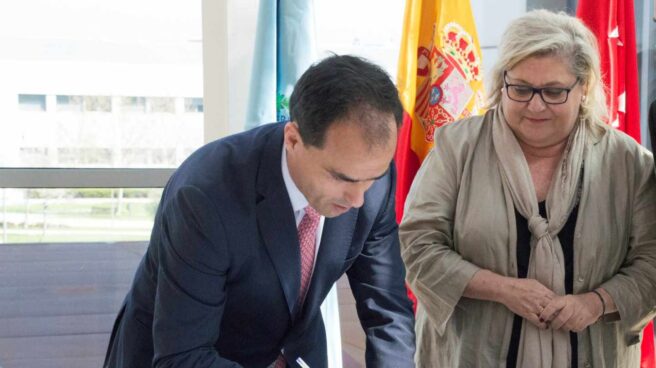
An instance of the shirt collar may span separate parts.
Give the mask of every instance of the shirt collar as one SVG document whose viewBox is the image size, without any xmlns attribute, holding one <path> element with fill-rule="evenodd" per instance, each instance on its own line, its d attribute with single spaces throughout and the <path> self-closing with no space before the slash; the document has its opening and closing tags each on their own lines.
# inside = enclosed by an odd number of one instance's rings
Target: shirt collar
<svg viewBox="0 0 656 368">
<path fill-rule="evenodd" d="M 306 198 L 303 194 L 298 188 L 294 182 L 290 174 L 287 162 L 286 150 L 284 144 L 283 144 L 281 160 L 282 173 L 284 182 L 288 193 L 293 210 L 295 213 L 303 210 L 307 207 L 309 203 Z"/>
</svg>

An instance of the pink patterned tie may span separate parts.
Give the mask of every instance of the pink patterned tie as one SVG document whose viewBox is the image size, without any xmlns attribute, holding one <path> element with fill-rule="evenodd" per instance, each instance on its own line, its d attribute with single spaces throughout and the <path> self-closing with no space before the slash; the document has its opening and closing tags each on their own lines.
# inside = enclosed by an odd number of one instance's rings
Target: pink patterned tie
<svg viewBox="0 0 656 368">
<path fill-rule="evenodd" d="M 310 282 L 314 264 L 316 245 L 316 233 L 320 218 L 320 214 L 316 210 L 309 206 L 305 207 L 305 213 L 298 227 L 298 234 L 300 246 L 301 266 L 301 283 L 298 302 L 299 306 L 303 304 Z"/>
<path fill-rule="evenodd" d="M 320 218 L 320 214 L 316 210 L 309 206 L 305 207 L 305 214 L 298 226 L 298 235 L 300 247 L 301 269 L 301 282 L 297 304 L 300 309 L 305 299 L 309 286 L 313 269 L 316 249 L 316 233 Z M 287 365 L 284 357 L 281 353 L 274 364 L 274 368 L 283 368 Z"/>
</svg>

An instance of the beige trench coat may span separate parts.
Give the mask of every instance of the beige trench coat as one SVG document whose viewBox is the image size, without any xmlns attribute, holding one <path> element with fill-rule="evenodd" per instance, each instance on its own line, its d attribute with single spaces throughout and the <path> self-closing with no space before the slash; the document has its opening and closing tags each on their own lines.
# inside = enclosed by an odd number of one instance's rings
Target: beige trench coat
<svg viewBox="0 0 656 368">
<path fill-rule="evenodd" d="M 509 193 L 503 188 L 491 133 L 492 110 L 485 115 L 473 117 L 438 129 L 435 134 L 435 148 L 429 153 L 416 177 L 408 196 L 400 233 L 403 258 L 407 268 L 407 279 L 419 302 L 416 322 L 417 344 L 416 360 L 418 367 L 505 367 L 514 314 L 501 304 L 465 298 L 462 294 L 469 280 L 481 267 L 503 275 L 517 277 L 515 208 Z M 584 165 L 584 177 L 574 241 L 574 291 L 577 295 L 601 286 L 612 296 L 619 310 L 620 320 L 597 322 L 578 335 L 579 367 L 639 367 L 641 330 L 656 313 L 656 180 L 652 155 L 629 137 L 612 129 L 599 136 L 589 135 Z"/>
</svg>

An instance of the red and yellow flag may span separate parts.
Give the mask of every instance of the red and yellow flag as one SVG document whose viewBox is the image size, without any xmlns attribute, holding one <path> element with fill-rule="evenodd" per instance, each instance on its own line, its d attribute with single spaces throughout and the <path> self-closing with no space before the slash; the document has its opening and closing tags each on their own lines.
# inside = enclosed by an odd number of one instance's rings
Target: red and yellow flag
<svg viewBox="0 0 656 368">
<path fill-rule="evenodd" d="M 400 134 L 395 160 L 398 174 L 396 204 L 397 222 L 401 220 L 406 197 L 413 179 L 421 163 L 433 145 L 433 132 L 438 127 L 456 120 L 481 113 L 483 105 L 483 90 L 481 53 L 469 0 L 407 0 L 405 9 L 404 30 L 400 52 L 397 84 L 404 109 L 404 121 Z"/>
<path fill-rule="evenodd" d="M 640 124 L 639 88 L 637 72 L 637 59 L 634 12 L 633 0 L 610 0 L 606 1 L 588 0 L 578 0 L 577 15 L 593 32 L 597 36 L 600 54 L 602 77 L 606 88 L 609 113 L 609 122 L 614 127 L 627 133 L 639 142 L 641 137 Z"/>
<path fill-rule="evenodd" d="M 407 0 L 406 4 L 402 42 L 399 56 L 397 85 L 404 110 L 403 125 L 400 132 L 395 159 L 397 171 L 396 210 L 397 222 L 401 222 L 405 201 L 412 182 L 423 160 L 433 146 L 433 133 L 436 128 L 456 120 L 481 113 L 483 106 L 483 78 L 481 53 L 469 0 Z M 416 299 L 409 290 L 408 295 L 416 307 Z"/>
</svg>

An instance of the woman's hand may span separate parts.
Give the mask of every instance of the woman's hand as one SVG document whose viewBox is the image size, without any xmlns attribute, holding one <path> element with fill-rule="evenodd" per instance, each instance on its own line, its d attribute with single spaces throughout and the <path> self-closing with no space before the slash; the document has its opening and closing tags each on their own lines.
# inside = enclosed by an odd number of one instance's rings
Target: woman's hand
<svg viewBox="0 0 656 368">
<path fill-rule="evenodd" d="M 518 315 L 540 328 L 547 328 L 546 323 L 540 321 L 540 315 L 548 304 L 549 305 L 557 295 L 549 289 L 536 280 L 532 279 L 527 279 L 511 278 L 507 277 L 502 285 L 502 289 L 499 300 L 503 304 L 514 313 Z"/>
<path fill-rule="evenodd" d="M 602 308 L 601 301 L 598 296 L 591 292 L 585 294 L 558 296 L 553 298 L 540 314 L 539 318 L 547 324 L 553 329 L 561 329 L 567 331 L 580 332 L 598 320 L 602 313 Z"/>
</svg>

